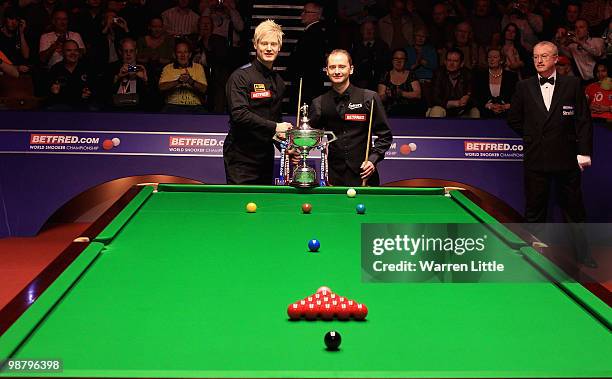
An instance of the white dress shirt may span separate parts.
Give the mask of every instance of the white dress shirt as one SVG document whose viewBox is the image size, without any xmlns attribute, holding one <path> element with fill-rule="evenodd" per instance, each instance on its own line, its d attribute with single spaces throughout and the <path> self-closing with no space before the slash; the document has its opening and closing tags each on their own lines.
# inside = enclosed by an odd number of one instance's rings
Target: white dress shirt
<svg viewBox="0 0 612 379">
<path fill-rule="evenodd" d="M 544 83 L 546 84 L 540 86 L 541 93 L 547 110 L 550 111 L 550 108 L 554 90 L 555 85 L 551 85 L 550 83 Z M 549 77 L 554 78 L 555 84 L 556 82 L 556 71 L 554 71 L 552 75 Z M 543 77 L 538 74 L 538 85 L 539 83 L 539 79 Z"/>
</svg>

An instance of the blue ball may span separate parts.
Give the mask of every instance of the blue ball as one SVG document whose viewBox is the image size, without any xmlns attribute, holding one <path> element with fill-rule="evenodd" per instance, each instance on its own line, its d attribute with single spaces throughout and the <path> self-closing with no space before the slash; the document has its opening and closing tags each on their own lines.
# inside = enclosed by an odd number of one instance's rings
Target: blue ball
<svg viewBox="0 0 612 379">
<path fill-rule="evenodd" d="M 366 209 L 365 205 L 363 204 L 359 204 L 356 206 L 356 210 L 358 214 L 364 214 Z"/>
<path fill-rule="evenodd" d="M 308 242 L 309 251 L 314 252 L 318 251 L 320 247 L 320 243 L 318 240 L 314 239 L 313 239 Z"/>
</svg>

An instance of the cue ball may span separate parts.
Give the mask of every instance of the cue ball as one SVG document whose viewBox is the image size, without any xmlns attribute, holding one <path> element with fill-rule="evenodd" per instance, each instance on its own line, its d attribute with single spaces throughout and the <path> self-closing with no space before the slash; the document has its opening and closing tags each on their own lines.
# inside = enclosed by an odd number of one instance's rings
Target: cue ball
<svg viewBox="0 0 612 379">
<path fill-rule="evenodd" d="M 338 350 L 339 347 L 341 343 L 341 338 L 340 334 L 336 331 L 331 331 L 326 333 L 324 338 L 324 342 L 328 350 Z"/>
<path fill-rule="evenodd" d="M 251 202 L 246 205 L 246 211 L 249 213 L 255 213 L 257 209 L 257 205 L 255 203 Z"/>
<path fill-rule="evenodd" d="M 358 214 L 364 214 L 366 209 L 365 205 L 363 204 L 359 204 L 356 206 L 356 210 Z"/>
<path fill-rule="evenodd" d="M 353 188 L 349 188 L 347 191 L 347 196 L 351 198 L 354 198 L 356 195 L 356 190 Z"/>
<path fill-rule="evenodd" d="M 308 242 L 308 244 L 309 250 L 312 252 L 316 252 L 318 251 L 320 247 L 320 243 L 318 240 L 314 239 L 313 239 Z"/>
<path fill-rule="evenodd" d="M 304 203 L 302 206 L 302 212 L 306 214 L 307 214 L 311 213 L 312 209 L 312 205 L 308 203 Z"/>
</svg>

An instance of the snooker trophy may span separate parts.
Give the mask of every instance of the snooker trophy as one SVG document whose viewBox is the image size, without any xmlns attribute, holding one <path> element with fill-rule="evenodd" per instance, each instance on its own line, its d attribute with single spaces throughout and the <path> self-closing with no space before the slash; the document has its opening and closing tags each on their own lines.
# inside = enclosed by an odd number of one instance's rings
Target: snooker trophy
<svg viewBox="0 0 612 379">
<path fill-rule="evenodd" d="M 284 183 L 297 188 L 312 188 L 319 185 L 323 186 L 327 185 L 327 145 L 337 139 L 333 132 L 314 129 L 309 125 L 308 110 L 308 105 L 304 104 L 300 109 L 301 119 L 298 114 L 299 123 L 297 127 L 286 132 L 286 141 L 283 141 L 283 147 L 281 153 L 281 177 Z M 307 160 L 308 156 L 313 149 L 317 149 L 321 150 L 321 175 L 317 184 L 317 174 L 315 169 L 307 164 Z M 297 163 L 291 172 L 291 159 L 289 151 L 297 151 L 301 158 L 299 163 Z M 323 136 L 327 136 L 325 141 Z"/>
</svg>

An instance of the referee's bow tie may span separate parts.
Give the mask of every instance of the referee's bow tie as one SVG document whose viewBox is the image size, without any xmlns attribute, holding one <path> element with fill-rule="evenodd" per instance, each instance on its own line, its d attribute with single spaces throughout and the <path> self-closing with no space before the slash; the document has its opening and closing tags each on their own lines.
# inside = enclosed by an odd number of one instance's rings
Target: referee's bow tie
<svg viewBox="0 0 612 379">
<path fill-rule="evenodd" d="M 551 83 L 549 84 L 554 85 L 554 77 L 545 78 L 541 77 L 539 78 L 539 82 L 541 86 L 547 83 Z"/>
</svg>

